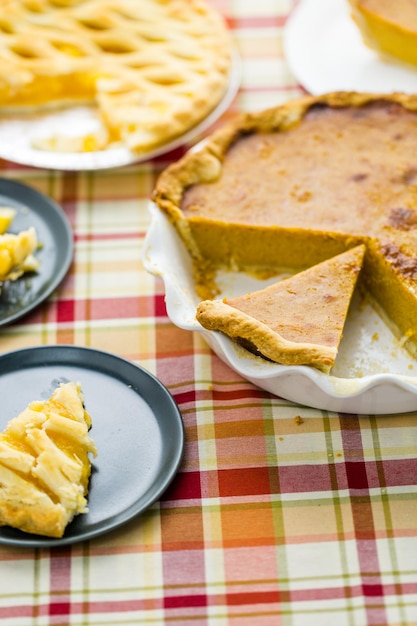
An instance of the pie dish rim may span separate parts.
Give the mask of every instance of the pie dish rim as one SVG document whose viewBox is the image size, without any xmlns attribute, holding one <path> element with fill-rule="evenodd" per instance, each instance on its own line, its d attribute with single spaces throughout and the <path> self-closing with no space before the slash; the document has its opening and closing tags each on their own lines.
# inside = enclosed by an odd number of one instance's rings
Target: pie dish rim
<svg viewBox="0 0 417 626">
<path fill-rule="evenodd" d="M 231 340 L 217 332 L 204 329 L 195 319 L 195 306 L 199 299 L 194 290 L 191 259 L 174 227 L 154 202 L 149 201 L 150 224 L 144 243 L 142 260 L 146 271 L 163 280 L 168 317 L 175 325 L 185 330 L 196 332 L 204 338 L 216 355 L 241 376 L 274 395 L 295 403 L 319 409 L 355 414 L 398 414 L 417 410 L 417 377 L 386 373 L 371 374 L 358 378 L 340 378 L 320 372 L 313 367 L 296 365 L 286 366 L 262 361 L 250 355 L 242 357 L 242 348 L 237 349 Z"/>
</svg>

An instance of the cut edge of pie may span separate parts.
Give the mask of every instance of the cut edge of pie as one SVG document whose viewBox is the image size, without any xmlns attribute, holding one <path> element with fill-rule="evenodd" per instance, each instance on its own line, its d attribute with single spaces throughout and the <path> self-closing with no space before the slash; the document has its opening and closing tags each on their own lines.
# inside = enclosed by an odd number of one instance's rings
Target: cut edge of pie
<svg viewBox="0 0 417 626">
<path fill-rule="evenodd" d="M 197 307 L 196 318 L 205 329 L 220 331 L 253 353 L 275 362 L 286 365 L 310 365 L 328 374 L 335 362 L 347 314 L 364 258 L 365 246 L 361 245 L 281 281 L 274 283 L 266 288 L 237 297 L 202 301 Z"/>
<path fill-rule="evenodd" d="M 308 95 L 262 111 L 242 114 L 213 133 L 197 151 L 190 151 L 163 171 L 158 178 L 153 193 L 153 201 L 172 224 L 182 240 L 192 260 L 196 294 L 201 299 L 211 299 L 220 293 L 216 276 L 219 270 L 238 271 L 254 275 L 278 274 L 284 269 L 304 269 L 360 244 L 365 244 L 367 249 L 362 282 L 375 308 L 401 343 L 413 356 L 417 357 L 417 301 L 412 279 L 417 271 L 417 258 L 414 254 L 413 224 L 391 225 L 387 214 L 383 242 L 371 231 L 354 232 L 320 227 L 319 217 L 313 228 L 310 218 L 305 227 L 281 225 L 279 209 L 274 224 L 248 224 L 228 218 L 226 210 L 220 218 L 201 215 L 189 208 L 187 214 L 182 208 L 182 200 L 190 187 L 215 183 L 221 179 L 223 166 L 227 159 L 228 150 L 251 134 L 264 134 L 289 131 L 301 124 L 305 115 L 312 109 L 347 109 L 382 103 L 388 107 L 398 105 L 413 113 L 417 113 L 417 98 L 416 94 L 386 93 L 333 92 L 316 96 Z M 410 216 L 415 213 L 413 205 L 409 210 Z"/>
<path fill-rule="evenodd" d="M 62 537 L 67 526 L 77 514 L 88 512 L 87 497 L 91 466 L 89 455 L 97 456 L 96 447 L 88 432 L 91 425 L 91 419 L 84 406 L 84 399 L 80 383 L 69 382 L 60 384 L 47 401 L 33 401 L 17 416 L 10 420 L 4 431 L 0 433 L 0 525 L 7 525 L 28 533 L 58 538 Z"/>
</svg>

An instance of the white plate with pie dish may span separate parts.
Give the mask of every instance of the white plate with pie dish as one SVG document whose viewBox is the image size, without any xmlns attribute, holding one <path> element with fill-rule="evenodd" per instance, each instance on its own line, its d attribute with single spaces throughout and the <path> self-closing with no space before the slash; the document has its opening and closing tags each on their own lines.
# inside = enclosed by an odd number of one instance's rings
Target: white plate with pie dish
<svg viewBox="0 0 417 626">
<path fill-rule="evenodd" d="M 107 352 L 69 345 L 52 345 L 19 350 L 0 355 L 0 395 L 2 399 L 0 430 L 5 428 L 8 421 L 20 413 L 32 400 L 46 400 L 61 382 L 81 382 L 86 408 L 92 419 L 91 435 L 99 453 L 93 460 L 88 499 L 88 512 L 77 516 L 68 526 L 62 538 L 49 538 L 23 532 L 7 526 L 0 527 L 0 544 L 31 548 L 39 548 L 70 544 L 91 539 L 120 527 L 144 511 L 160 498 L 172 481 L 181 463 L 184 445 L 184 429 L 181 414 L 173 398 L 163 384 L 149 372 L 134 363 Z"/>
<path fill-rule="evenodd" d="M 352 91 L 362 91 L 378 93 L 394 92 L 415 93 L 417 89 L 417 70 L 389 61 L 382 60 L 377 53 L 366 46 L 356 25 L 351 16 L 348 0 L 300 0 L 287 21 L 284 32 L 284 52 L 290 68 L 297 79 L 306 90 L 315 95 L 339 90 Z"/>
<path fill-rule="evenodd" d="M 172 225 L 165 216 L 154 204 L 150 202 L 151 223 L 147 233 L 143 254 L 143 263 L 148 272 L 162 279 L 164 283 L 166 304 L 169 318 L 178 327 L 201 334 L 216 354 L 236 372 L 259 387 L 278 396 L 296 403 L 326 410 L 357 414 L 395 414 L 417 410 L 417 361 L 411 357 L 370 305 L 357 296 L 353 300 L 335 365 L 330 376 L 308 366 L 286 366 L 272 363 L 251 354 L 220 333 L 204 329 L 195 318 L 196 307 L 199 301 L 194 286 L 191 260 L 183 244 Z M 228 272 L 218 275 L 218 282 L 222 292 L 219 297 L 237 295 L 261 288 L 277 278 L 267 281 L 260 281 L 247 275 Z"/>
<path fill-rule="evenodd" d="M 31 167 L 70 171 L 91 171 L 132 165 L 158 157 L 184 145 L 190 145 L 225 113 L 232 103 L 239 89 L 241 78 L 241 62 L 238 53 L 234 50 L 228 84 L 224 96 L 208 116 L 185 133 L 146 153 L 136 153 L 121 145 L 110 146 L 103 150 L 87 152 L 65 152 L 36 149 L 32 146 L 38 139 L 59 135 L 69 140 L 88 134 L 95 135 L 100 133 L 101 126 L 96 109 L 91 106 L 76 106 L 59 110 L 23 116 L 0 116 L 0 158 Z"/>
</svg>

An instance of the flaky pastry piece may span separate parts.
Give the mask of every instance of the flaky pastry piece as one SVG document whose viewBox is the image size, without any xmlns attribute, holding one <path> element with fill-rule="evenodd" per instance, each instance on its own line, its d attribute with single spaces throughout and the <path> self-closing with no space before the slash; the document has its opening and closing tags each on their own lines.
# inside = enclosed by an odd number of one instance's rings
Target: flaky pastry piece
<svg viewBox="0 0 417 626">
<path fill-rule="evenodd" d="M 87 103 L 96 104 L 106 133 L 96 136 L 77 137 L 76 145 L 68 138 L 68 150 L 88 151 L 102 148 L 104 144 L 122 142 L 133 151 L 146 152 L 186 132 L 209 114 L 221 100 L 227 89 L 231 66 L 231 37 L 223 19 L 210 5 L 200 0 L 45 0 L 2 0 L 0 16 L 0 111 L 5 114 L 26 112 Z M 37 148 L 65 150 L 66 133 L 37 142 Z"/>
<path fill-rule="evenodd" d="M 39 267 L 39 260 L 33 255 L 38 245 L 37 234 L 33 227 L 15 234 L 6 232 L 13 220 L 16 214 L 16 209 L 6 206 L 0 206 L 0 290 L 1 288 L 1 283 L 7 280 L 15 280 L 26 272 L 36 271 Z"/>
<path fill-rule="evenodd" d="M 2 282 L 9 280 L 15 280 L 21 276 L 26 272 L 35 271 L 39 268 L 39 261 L 35 258 L 34 253 L 38 244 L 35 228 L 31 227 L 16 234 L 10 233 L 0 234 L 0 288 Z"/>
<path fill-rule="evenodd" d="M 86 498 L 91 470 L 90 453 L 96 456 L 97 451 L 94 443 L 88 432 L 91 425 L 91 419 L 84 407 L 82 390 L 79 383 L 70 382 L 61 384 L 47 401 L 34 401 L 16 417 L 10 420 L 6 428 L 0 435 L 0 524 L 15 527 L 25 532 L 57 538 L 62 537 L 67 526 L 77 514 L 88 511 Z"/>
</svg>

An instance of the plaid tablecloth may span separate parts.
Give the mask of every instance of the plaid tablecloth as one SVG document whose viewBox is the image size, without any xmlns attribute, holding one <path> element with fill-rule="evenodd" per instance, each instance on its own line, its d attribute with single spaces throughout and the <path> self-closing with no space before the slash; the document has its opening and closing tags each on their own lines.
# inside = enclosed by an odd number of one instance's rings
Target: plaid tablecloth
<svg viewBox="0 0 417 626">
<path fill-rule="evenodd" d="M 0 353 L 26 347 L 53 344 L 72 344 L 110 351 L 145 367 L 166 385 L 182 412 L 186 433 L 185 456 L 176 478 L 160 500 L 123 527 L 88 542 L 52 549 L 18 549 L 0 546 L 0 623 L 4 626 L 170 624 L 282 626 L 417 625 L 417 462 L 416 415 L 344 415 L 298 406 L 256 388 L 229 369 L 210 350 L 202 338 L 176 328 L 166 316 L 163 281 L 148 274 L 141 265 L 141 250 L 148 224 L 147 201 L 159 171 L 182 153 L 178 150 L 154 161 L 111 171 L 71 173 L 32 169 L 1 161 L 1 176 L 27 183 L 56 200 L 66 212 L 75 234 L 75 257 L 68 275 L 50 299 L 22 320 L 0 330 Z M 288 0 L 219 0 L 212 3 L 226 16 L 242 59 L 242 86 L 225 119 L 236 111 L 265 108 L 303 93 L 283 59 L 282 32 L 293 3 Z"/>
</svg>

